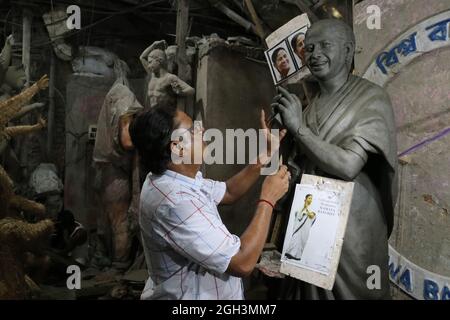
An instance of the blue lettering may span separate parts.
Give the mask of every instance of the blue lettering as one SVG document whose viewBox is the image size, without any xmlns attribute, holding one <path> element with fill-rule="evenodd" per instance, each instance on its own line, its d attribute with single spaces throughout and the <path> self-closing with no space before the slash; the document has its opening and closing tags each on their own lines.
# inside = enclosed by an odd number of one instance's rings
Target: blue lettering
<svg viewBox="0 0 450 320">
<path fill-rule="evenodd" d="M 390 265 L 389 263 L 389 272 L 392 279 L 396 282 L 396 279 L 397 275 L 399 272 L 401 268 L 400 264 L 396 269 L 395 266 L 394 262 L 393 261 Z"/>
<path fill-rule="evenodd" d="M 438 300 L 439 298 L 439 288 L 437 283 L 431 280 L 427 279 L 425 279 L 424 282 L 423 296 L 425 300 Z"/>
<path fill-rule="evenodd" d="M 412 292 L 412 287 L 411 282 L 412 284 L 411 277 L 410 269 L 406 268 L 405 269 L 400 277 L 399 281 L 404 287 L 408 292 Z"/>
<path fill-rule="evenodd" d="M 450 289 L 446 286 L 445 285 L 442 291 L 441 298 L 441 300 L 450 300 Z"/>
</svg>

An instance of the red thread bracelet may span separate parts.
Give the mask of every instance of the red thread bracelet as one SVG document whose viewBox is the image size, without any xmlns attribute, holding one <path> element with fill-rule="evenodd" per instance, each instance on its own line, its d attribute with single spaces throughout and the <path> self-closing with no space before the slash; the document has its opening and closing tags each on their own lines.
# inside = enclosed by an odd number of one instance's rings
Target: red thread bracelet
<svg viewBox="0 0 450 320">
<path fill-rule="evenodd" d="M 274 205 L 270 202 L 267 200 L 263 199 L 260 199 L 259 198 L 258 203 L 263 202 L 269 204 L 272 208 L 274 211 Z"/>
</svg>

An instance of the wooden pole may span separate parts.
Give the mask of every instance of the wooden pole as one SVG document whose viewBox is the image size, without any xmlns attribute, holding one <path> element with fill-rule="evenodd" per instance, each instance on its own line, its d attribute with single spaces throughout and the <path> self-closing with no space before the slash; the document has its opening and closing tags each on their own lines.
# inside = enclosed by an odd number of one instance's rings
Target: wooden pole
<svg viewBox="0 0 450 320">
<path fill-rule="evenodd" d="M 25 87 L 29 87 L 30 83 L 30 60 L 31 38 L 31 25 L 32 17 L 31 12 L 26 8 L 23 12 L 23 19 L 22 42 L 22 63 L 25 69 L 26 81 Z"/>
<path fill-rule="evenodd" d="M 176 34 L 177 55 L 178 75 L 182 80 L 186 81 L 186 74 L 188 70 L 188 65 L 186 53 L 186 37 L 188 36 L 189 14 L 189 0 L 177 0 L 177 11 Z M 187 99 L 181 98 L 177 98 L 177 106 L 179 110 L 184 110 L 188 115 L 189 113 L 187 109 L 186 111 Z"/>
<path fill-rule="evenodd" d="M 315 22 L 319 20 L 318 16 L 317 16 L 304 0 L 283 0 L 284 2 L 295 5 L 304 13 L 307 13 L 308 16 L 311 21 L 311 22 Z"/>
<path fill-rule="evenodd" d="M 22 28 L 22 63 L 24 67 L 25 75 L 26 79 L 25 88 L 30 87 L 30 63 L 31 57 L 30 53 L 31 47 L 31 33 L 32 13 L 27 9 L 23 9 Z M 25 135 L 20 141 L 20 152 L 19 154 L 20 164 L 22 167 L 22 172 L 24 176 L 27 176 L 28 162 L 28 152 L 27 147 L 29 139 Z M 26 122 L 29 121 L 29 116 L 24 116 L 26 117 L 22 120 Z"/>
<path fill-rule="evenodd" d="M 51 158 L 53 147 L 54 128 L 55 102 L 55 75 L 56 61 L 54 52 L 51 47 L 50 75 L 49 78 L 49 106 L 47 124 L 47 156 L 48 162 Z"/>
<path fill-rule="evenodd" d="M 255 31 L 261 39 L 263 44 L 265 44 L 265 33 L 260 20 L 253 5 L 252 0 L 244 0 L 248 10 L 249 10 L 250 16 L 254 25 L 255 25 Z"/>
</svg>

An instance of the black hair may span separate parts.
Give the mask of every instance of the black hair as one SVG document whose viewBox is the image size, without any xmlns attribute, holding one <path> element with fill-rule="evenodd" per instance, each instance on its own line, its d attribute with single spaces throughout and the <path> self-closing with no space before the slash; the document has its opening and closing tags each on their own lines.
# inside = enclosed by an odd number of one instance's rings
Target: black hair
<svg viewBox="0 0 450 320">
<path fill-rule="evenodd" d="M 155 174 L 162 174 L 166 169 L 171 160 L 171 156 L 170 145 L 172 132 L 175 128 L 175 124 L 176 106 L 159 106 L 140 113 L 132 120 L 129 127 L 129 131 L 132 142 L 140 157 L 141 165 L 143 172 L 146 176 L 149 171 Z"/>
<path fill-rule="evenodd" d="M 305 200 L 310 196 L 312 196 L 312 194 L 308 194 L 305 196 Z"/>
<path fill-rule="evenodd" d="M 271 59 L 274 65 L 276 66 L 276 61 L 278 52 L 282 50 L 286 51 L 286 49 L 282 47 L 278 47 L 280 48 L 275 49 L 272 54 L 271 57 Z"/>
<path fill-rule="evenodd" d="M 294 51 L 296 50 L 296 43 L 299 36 L 301 35 L 305 36 L 306 35 L 302 32 L 300 32 L 296 34 L 291 40 L 291 46 Z"/>
</svg>

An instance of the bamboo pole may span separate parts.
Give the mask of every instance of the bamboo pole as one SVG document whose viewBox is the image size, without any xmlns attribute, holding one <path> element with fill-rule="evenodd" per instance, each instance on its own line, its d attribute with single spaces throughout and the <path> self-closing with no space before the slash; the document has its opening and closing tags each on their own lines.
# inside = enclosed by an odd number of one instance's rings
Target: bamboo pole
<svg viewBox="0 0 450 320">
<path fill-rule="evenodd" d="M 49 106 L 47 124 L 47 159 L 50 160 L 51 158 L 53 147 L 54 128 L 55 118 L 54 120 L 55 114 L 55 76 L 56 62 L 55 55 L 51 49 L 50 73 L 49 80 Z"/>
</svg>

